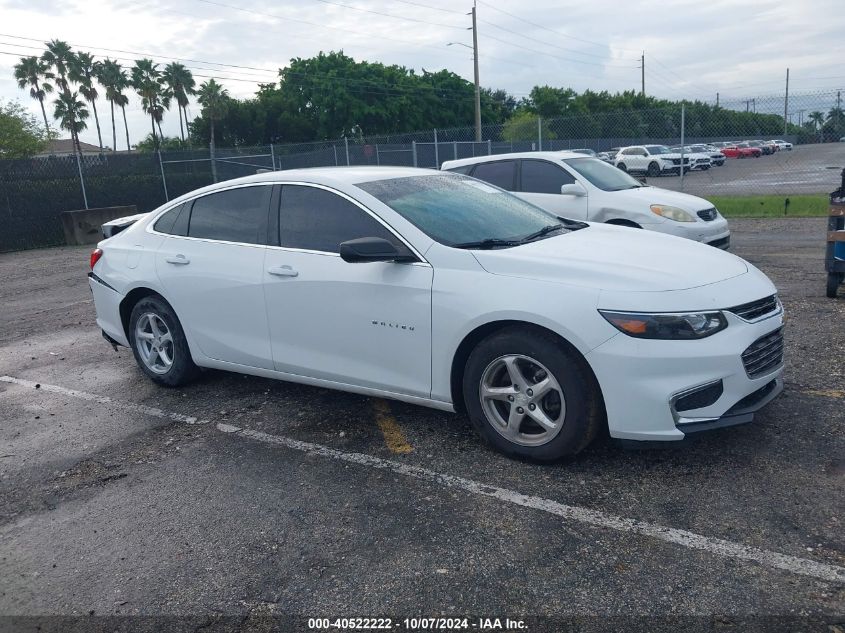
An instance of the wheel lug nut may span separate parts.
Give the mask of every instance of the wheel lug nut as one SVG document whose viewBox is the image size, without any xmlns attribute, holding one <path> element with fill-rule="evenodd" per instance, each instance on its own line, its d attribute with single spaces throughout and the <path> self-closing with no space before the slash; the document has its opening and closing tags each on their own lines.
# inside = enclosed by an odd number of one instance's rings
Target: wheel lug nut
<svg viewBox="0 0 845 633">
<path fill-rule="evenodd" d="M 533 404 L 529 404 L 529 408 L 532 412 L 533 411 L 536 409 L 536 405 L 532 403 Z"/>
<path fill-rule="evenodd" d="M 517 410 L 517 411 L 519 414 L 523 414 L 524 413 L 524 409 L 522 407 L 518 407 Z"/>
<path fill-rule="evenodd" d="M 527 393 L 528 396 L 533 396 L 533 391 L 532 389 L 528 389 L 526 393 Z"/>
<path fill-rule="evenodd" d="M 512 402 L 514 401 L 514 397 L 512 396 L 508 396 L 508 401 Z"/>
</svg>

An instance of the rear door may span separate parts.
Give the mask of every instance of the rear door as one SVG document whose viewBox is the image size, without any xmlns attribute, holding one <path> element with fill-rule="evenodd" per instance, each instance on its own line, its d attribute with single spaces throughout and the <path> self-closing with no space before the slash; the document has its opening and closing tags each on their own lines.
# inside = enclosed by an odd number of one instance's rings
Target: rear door
<svg viewBox="0 0 845 633">
<path fill-rule="evenodd" d="M 588 196 L 561 195 L 561 186 L 568 184 L 573 184 L 577 182 L 576 178 L 562 167 L 550 161 L 535 159 L 522 159 L 520 163 L 518 196 L 556 215 L 578 220 L 588 220 Z"/>
<path fill-rule="evenodd" d="M 212 359 L 253 367 L 272 369 L 272 359 L 262 281 L 267 235 L 268 218 L 273 185 L 250 185 L 230 188 L 202 196 L 187 204 L 171 226 L 165 223 L 153 229 L 166 235 L 156 255 L 156 269 L 167 299 L 173 307 L 186 331 L 201 353 Z"/>
<path fill-rule="evenodd" d="M 500 160 L 496 161 L 485 162 L 477 164 L 471 174 L 473 177 L 484 181 L 508 191 L 513 191 L 516 189 L 517 167 L 517 160 Z"/>
</svg>

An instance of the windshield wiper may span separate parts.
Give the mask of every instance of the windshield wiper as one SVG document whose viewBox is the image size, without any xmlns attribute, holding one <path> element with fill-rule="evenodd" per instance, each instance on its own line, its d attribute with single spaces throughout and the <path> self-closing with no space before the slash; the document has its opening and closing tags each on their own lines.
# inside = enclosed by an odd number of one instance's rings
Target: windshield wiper
<svg viewBox="0 0 845 633">
<path fill-rule="evenodd" d="M 567 228 L 561 223 L 559 224 L 549 225 L 544 227 L 539 230 L 520 239 L 518 243 L 523 244 L 529 242 L 544 236 L 554 231 L 561 230 Z"/>
<path fill-rule="evenodd" d="M 519 245 L 522 241 L 509 240 L 494 238 L 490 238 L 482 240 L 460 243 L 451 245 L 455 248 L 468 249 L 492 249 L 498 247 L 510 247 Z"/>
</svg>

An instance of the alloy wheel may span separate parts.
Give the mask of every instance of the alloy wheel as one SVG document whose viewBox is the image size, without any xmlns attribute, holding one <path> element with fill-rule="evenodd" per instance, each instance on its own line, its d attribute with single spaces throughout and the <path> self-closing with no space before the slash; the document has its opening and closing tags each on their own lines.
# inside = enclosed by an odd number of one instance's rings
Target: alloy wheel
<svg viewBox="0 0 845 633">
<path fill-rule="evenodd" d="M 172 335 L 164 320 L 157 314 L 149 312 L 143 314 L 138 318 L 135 329 L 135 345 L 141 359 L 145 366 L 151 371 L 157 374 L 165 374 L 170 370 L 173 364 L 175 350 Z"/>
<path fill-rule="evenodd" d="M 558 381 L 548 369 L 533 358 L 523 355 L 512 354 L 498 357 L 486 367 L 482 375 L 479 387 L 479 396 L 485 416 L 496 431 L 513 443 L 525 446 L 539 446 L 547 443 L 556 437 L 562 428 L 566 413 L 566 406 L 563 391 Z"/>
</svg>

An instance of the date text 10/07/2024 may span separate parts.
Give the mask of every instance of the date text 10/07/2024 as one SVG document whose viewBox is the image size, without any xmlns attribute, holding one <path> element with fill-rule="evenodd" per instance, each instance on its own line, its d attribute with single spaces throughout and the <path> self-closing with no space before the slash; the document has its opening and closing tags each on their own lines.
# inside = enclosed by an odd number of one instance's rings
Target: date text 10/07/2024
<svg viewBox="0 0 845 633">
<path fill-rule="evenodd" d="M 349 618 L 308 618 L 308 628 L 315 630 L 385 630 L 396 629 L 413 631 L 430 630 L 479 630 L 484 631 L 507 630 L 519 630 L 526 631 L 528 627 L 524 621 L 517 619 L 489 617 L 471 618 L 454 618 L 416 617 L 399 619 L 383 618 L 353 617 Z"/>
</svg>

